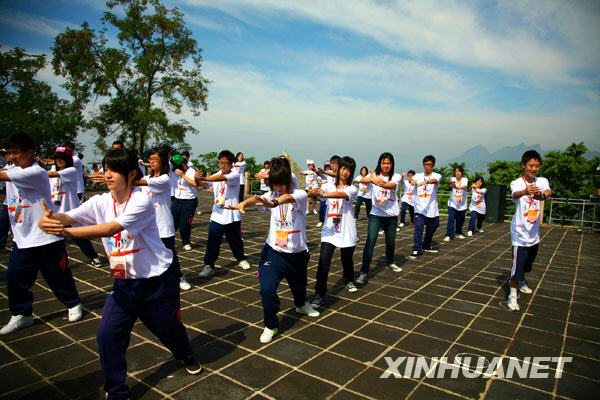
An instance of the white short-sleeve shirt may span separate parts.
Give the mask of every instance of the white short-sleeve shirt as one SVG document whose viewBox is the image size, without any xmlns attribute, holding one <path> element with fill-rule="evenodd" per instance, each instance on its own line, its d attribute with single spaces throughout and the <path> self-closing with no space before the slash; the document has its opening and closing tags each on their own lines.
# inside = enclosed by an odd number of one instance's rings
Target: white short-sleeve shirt
<svg viewBox="0 0 600 400">
<path fill-rule="evenodd" d="M 175 195 L 175 199 L 196 199 L 198 195 L 196 187 L 190 184 L 181 176 L 175 175 L 178 177 L 177 184 L 177 189 Z M 184 174 L 187 177 L 193 180 L 195 175 L 195 170 L 189 167 Z"/>
<path fill-rule="evenodd" d="M 467 193 L 466 188 L 468 184 L 468 180 L 466 177 L 462 177 L 459 183 L 455 177 L 450 178 L 450 182 L 455 182 L 456 186 L 464 187 L 464 189 L 457 189 L 453 187 L 452 188 L 450 197 L 448 201 L 448 207 L 451 207 L 458 211 L 462 211 L 467 209 Z"/>
<path fill-rule="evenodd" d="M 526 195 L 512 201 L 517 205 L 511 224 L 511 237 L 513 246 L 531 247 L 540 242 L 539 229 L 540 225 L 541 201 L 535 199 L 531 196 Z M 548 180 L 542 177 L 536 178 L 534 182 L 530 184 L 526 182 L 524 178 L 522 177 L 513 181 L 510 186 L 512 193 L 526 189 L 527 186 L 534 185 L 538 187 L 542 193 L 550 188 Z"/>
<path fill-rule="evenodd" d="M 318 187 L 318 178 L 317 174 L 313 171 L 309 170 L 304 170 L 306 171 L 302 171 L 304 176 L 305 176 L 305 187 L 307 190 L 313 188 Z"/>
<path fill-rule="evenodd" d="M 407 177 L 403 177 L 405 178 L 402 180 L 404 192 L 400 202 L 404 202 L 412 206 L 414 206 L 415 189 L 415 185 L 412 185 L 409 181 Z"/>
<path fill-rule="evenodd" d="M 358 176 L 352 181 L 358 183 L 358 197 L 361 197 L 365 199 L 371 199 L 372 195 L 372 184 L 370 183 L 361 183 L 360 180 L 364 177 L 360 176 Z M 368 173 L 364 178 L 366 178 L 370 176 Z"/>
<path fill-rule="evenodd" d="M 439 216 L 439 209 L 437 199 L 437 195 L 440 179 L 441 181 L 441 175 L 437 173 L 433 172 L 429 176 L 425 176 L 424 172 L 415 174 L 413 179 L 418 183 L 433 179 L 434 179 L 439 183 L 422 185 L 416 187 L 416 195 L 414 208 L 416 213 L 422 214 L 426 217 L 431 218 Z"/>
<path fill-rule="evenodd" d="M 381 175 L 376 176 L 387 182 L 391 182 L 396 184 L 395 189 L 386 189 L 374 184 L 372 186 L 372 203 L 371 214 L 380 217 L 393 217 L 399 215 L 400 211 L 398 203 L 397 192 L 401 179 L 401 175 L 396 173 L 391 178 Z"/>
<path fill-rule="evenodd" d="M 347 194 L 348 199 L 340 198 L 335 199 L 327 198 L 327 217 L 322 229 L 321 241 L 330 243 L 339 248 L 343 248 L 356 246 L 357 237 L 356 224 L 354 217 L 352 206 L 359 190 L 353 185 L 346 186 L 342 189 L 337 189 L 334 184 L 327 184 L 322 188 L 323 193 L 336 192 L 343 192 Z"/>
<path fill-rule="evenodd" d="M 264 178 L 262 179 L 260 179 L 260 190 L 263 191 L 267 191 L 270 189 L 268 185 L 267 186 Z M 268 174 L 269 172 L 269 170 L 264 168 L 260 170 L 260 174 Z"/>
<path fill-rule="evenodd" d="M 224 176 L 228 179 L 225 181 L 209 182 L 213 189 L 214 199 L 211 216 L 210 220 L 223 225 L 229 224 L 237 221 L 241 221 L 241 213 L 237 210 L 224 209 L 223 206 L 234 206 L 239 204 L 238 197 L 240 186 L 240 174 L 236 172 L 232 169 L 230 173 Z M 211 175 L 214 176 L 218 176 L 223 174 L 220 170 L 218 173 Z"/>
<path fill-rule="evenodd" d="M 296 202 L 280 205 L 274 208 L 269 209 L 271 214 L 269 232 L 266 242 L 274 250 L 286 253 L 298 253 L 308 250 L 307 244 L 306 225 L 306 211 L 308 196 L 304 190 L 300 190 L 296 188 L 292 194 Z M 277 246 L 276 241 L 277 231 L 287 231 L 287 244 L 285 247 Z M 268 191 L 263 197 L 271 201 L 280 196 L 277 192 Z M 259 207 L 259 210 L 264 211 L 264 208 Z"/>
<path fill-rule="evenodd" d="M 157 226 L 159 231 L 159 236 L 162 238 L 167 238 L 175 236 L 174 220 L 170 208 L 171 201 L 170 197 L 171 189 L 171 177 L 167 174 L 163 174 L 157 177 L 151 177 L 148 175 L 143 178 L 147 182 L 148 186 L 141 186 L 140 190 L 145 193 L 153 204 L 155 210 Z"/>
<path fill-rule="evenodd" d="M 471 194 L 472 194 L 469 209 L 471 211 L 475 211 L 480 214 L 485 215 L 486 213 L 486 209 L 485 194 L 488 189 L 482 188 L 480 189 L 472 189 Z"/>
<path fill-rule="evenodd" d="M 48 208 L 55 209 L 51 201 L 49 178 L 47 172 L 36 163 L 26 168 L 14 167 L 7 169 L 6 174 L 11 181 L 6 186 L 6 194 L 9 218 L 14 240 L 19 248 L 29 248 L 43 246 L 63 239 L 54 235 L 45 234 L 37 225 L 39 219 L 44 216 L 40 200 L 44 200 Z"/>
<path fill-rule="evenodd" d="M 78 173 L 75 167 L 70 167 L 59 171 L 56 171 L 61 177 L 50 178 L 51 195 L 52 201 L 57 212 L 63 213 L 79 206 L 80 205 L 80 201 L 77 195 L 77 187 Z"/>
<path fill-rule="evenodd" d="M 77 193 L 84 193 L 85 185 L 84 179 L 83 176 L 83 165 L 81 160 L 78 156 L 74 155 L 72 156 L 73 160 L 73 166 L 77 171 L 78 175 L 77 176 Z"/>
<path fill-rule="evenodd" d="M 244 175 L 245 168 L 246 166 L 246 162 L 244 161 L 240 161 L 242 162 L 235 162 L 233 165 L 232 169 L 235 173 L 236 171 L 242 178 Z"/>
<path fill-rule="evenodd" d="M 124 203 L 116 205 L 111 192 L 94 196 L 79 207 L 66 213 L 80 225 L 91 225 L 108 223 L 114 221 L 122 226 L 124 230 L 108 238 L 101 239 L 108 258 L 126 256 L 126 273 L 127 279 L 140 279 L 158 276 L 165 272 L 171 264 L 173 259 L 173 253 L 165 247 L 160 237 L 156 221 L 155 209 L 153 204 L 145 193 L 138 188 L 134 188 L 129 199 Z"/>
</svg>

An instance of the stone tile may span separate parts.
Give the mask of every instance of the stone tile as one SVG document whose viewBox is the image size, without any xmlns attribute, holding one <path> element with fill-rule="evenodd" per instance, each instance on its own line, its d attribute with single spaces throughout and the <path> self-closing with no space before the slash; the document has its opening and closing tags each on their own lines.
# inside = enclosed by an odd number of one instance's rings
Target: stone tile
<svg viewBox="0 0 600 400">
<path fill-rule="evenodd" d="M 434 385 L 437 381 L 437 379 L 431 383 L 431 386 L 423 384 L 420 385 L 411 397 L 411 399 L 420 400 L 441 400 L 462 399 L 457 395 L 453 394 L 445 389 L 443 388 L 435 387 Z"/>
<path fill-rule="evenodd" d="M 335 354 L 326 352 L 319 355 L 301 367 L 302 370 L 322 378 L 323 379 L 342 385 L 353 378 L 365 368 L 363 364 Z"/>
<path fill-rule="evenodd" d="M 309 344 L 323 348 L 326 348 L 338 341 L 348 334 L 342 332 L 333 330 L 319 324 L 313 324 L 297 332 L 293 333 L 291 337 L 302 341 Z"/>
<path fill-rule="evenodd" d="M 414 380 L 405 378 L 397 379 L 392 376 L 384 380 L 379 378 L 383 371 L 375 368 L 369 368 L 347 385 L 348 389 L 367 394 L 371 397 L 379 399 L 396 399 L 405 398 L 418 383 Z"/>
<path fill-rule="evenodd" d="M 187 400 L 206 399 L 229 399 L 233 400 L 245 398 L 252 394 L 252 391 L 220 375 L 212 374 L 185 388 L 173 395 L 175 399 Z"/>
<path fill-rule="evenodd" d="M 320 319 L 319 322 L 321 325 L 329 327 L 334 327 L 349 333 L 367 324 L 367 321 L 366 321 L 346 315 L 338 313 L 335 313 L 331 315 Z"/>
<path fill-rule="evenodd" d="M 259 354 L 278 360 L 288 365 L 297 366 L 319 353 L 319 352 L 323 351 L 317 347 L 313 346 L 294 340 L 287 338 L 282 338 L 276 340 L 259 351 Z"/>
<path fill-rule="evenodd" d="M 272 361 L 258 355 L 252 355 L 241 360 L 222 370 L 222 374 L 229 376 L 234 380 L 242 383 L 250 387 L 255 390 L 260 390 L 269 385 L 291 370 L 291 368 L 282 364 Z"/>
<path fill-rule="evenodd" d="M 275 398 L 283 398 L 291 400 L 300 399 L 325 398 L 332 394 L 336 390 L 335 386 L 297 371 L 294 371 L 277 382 L 275 384 L 264 390 L 266 394 Z"/>
<path fill-rule="evenodd" d="M 335 345 L 330 351 L 349 357 L 362 362 L 374 361 L 386 348 L 386 346 L 361 339 L 360 338 L 350 337 Z"/>
<path fill-rule="evenodd" d="M 249 352 L 232 344 L 219 340 L 217 340 L 199 348 L 195 348 L 196 357 L 201 361 L 203 365 L 211 369 L 217 369 L 229 364 L 240 358 L 246 356 Z"/>
<path fill-rule="evenodd" d="M 25 337 L 19 340 L 10 343 L 10 348 L 22 357 L 27 358 L 39 354 L 73 343 L 73 341 L 56 331 L 49 332 L 30 337 Z M 22 329 L 21 334 L 26 331 Z"/>
<path fill-rule="evenodd" d="M 450 347 L 451 343 L 449 342 L 415 333 L 411 333 L 399 342 L 396 347 L 402 350 L 429 357 L 439 357 L 443 355 L 446 350 Z"/>
<path fill-rule="evenodd" d="M 65 367 L 70 369 L 97 359 L 96 355 L 78 344 L 74 344 L 54 350 L 35 356 L 28 360 L 28 363 L 34 368 L 45 376 L 52 376 L 64 371 Z"/>
<path fill-rule="evenodd" d="M 462 332 L 463 328 L 448 324 L 432 320 L 425 320 L 414 329 L 414 332 L 420 333 L 426 335 L 448 341 L 454 341 Z"/>
<path fill-rule="evenodd" d="M 42 381 L 43 378 L 37 373 L 24 361 L 20 361 L 0 368 L 0 394 L 13 391 L 27 385 L 30 385 Z M 4 398 L 4 394 L 0 397 Z"/>
</svg>

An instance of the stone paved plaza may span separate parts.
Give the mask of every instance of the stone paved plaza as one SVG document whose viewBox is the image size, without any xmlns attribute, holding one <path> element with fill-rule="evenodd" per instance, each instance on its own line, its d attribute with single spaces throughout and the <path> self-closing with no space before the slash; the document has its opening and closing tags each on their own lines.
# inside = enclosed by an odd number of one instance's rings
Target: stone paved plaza
<svg viewBox="0 0 600 400">
<path fill-rule="evenodd" d="M 251 210 L 243 218 L 244 244 L 252 269 L 246 272 L 238 268 L 225 241 L 215 276 L 199 278 L 206 242 L 211 201 L 208 192 L 200 193 L 200 215 L 195 218 L 192 234 L 193 251 L 179 252 L 183 271 L 194 288 L 181 294 L 181 316 L 197 356 L 206 369 L 199 376 L 189 376 L 141 323 L 136 323 L 128 352 L 128 383 L 135 399 L 244 399 L 365 399 L 507 399 L 597 398 L 600 387 L 600 242 L 598 234 L 556 227 L 543 227 L 541 247 L 528 282 L 535 292 L 520 296 L 521 313 L 506 310 L 506 290 L 511 254 L 509 223 L 484 224 L 485 233 L 442 244 L 439 254 L 427 254 L 415 261 L 407 260 L 412 244 L 412 227 L 406 226 L 396 236 L 396 263 L 404 269 L 398 274 L 384 268 L 384 236 L 379 236 L 369 282 L 356 293 L 349 293 L 342 285 L 339 252 L 334 255 L 330 277 L 328 301 L 319 318 L 297 317 L 286 281 L 279 287 L 282 304 L 280 333 L 270 344 L 262 345 L 258 339 L 263 328 L 257 265 L 268 227 L 268 215 Z M 71 265 L 85 311 L 83 321 L 68 324 L 65 310 L 48 289 L 40 274 L 33 288 L 35 325 L 0 339 L 0 398 L 71 399 L 101 399 L 103 382 L 95 337 L 105 297 L 112 284 L 108 269 L 89 266 L 77 246 L 70 240 L 67 245 Z M 455 377 L 380 378 L 389 364 L 385 358 L 416 356 L 450 358 L 466 353 L 491 360 L 494 356 L 517 357 L 572 357 L 560 379 L 555 379 L 555 363 L 550 363 L 548 378 Z M 308 216 L 310 251 L 308 294 L 313 295 L 320 241 L 317 215 Z M 3 325 L 9 318 L 5 274 L 0 277 L 0 320 Z M 367 222 L 364 217 L 357 223 L 361 240 L 354 255 L 356 269 L 360 268 Z M 445 230 L 446 216 L 442 216 L 434 241 L 441 244 Z M 2 272 L 7 268 L 8 252 L 0 254 Z"/>
</svg>

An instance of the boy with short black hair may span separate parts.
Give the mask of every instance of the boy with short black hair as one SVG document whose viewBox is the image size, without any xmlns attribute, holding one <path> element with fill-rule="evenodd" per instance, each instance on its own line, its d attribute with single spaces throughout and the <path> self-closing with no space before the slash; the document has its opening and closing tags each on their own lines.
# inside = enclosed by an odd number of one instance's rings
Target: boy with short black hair
<svg viewBox="0 0 600 400">
<path fill-rule="evenodd" d="M 413 245 L 413 251 L 408 258 L 414 259 L 418 258 L 424 252 L 438 253 L 438 249 L 432 247 L 432 239 L 436 229 L 439 225 L 439 210 L 437 200 L 437 195 L 439 183 L 441 179 L 441 175 L 432 171 L 435 166 L 435 157 L 432 155 L 428 155 L 423 158 L 424 172 L 415 174 L 413 178 L 408 181 L 415 186 L 415 209 Z M 425 236 L 423 241 L 423 232 L 425 226 Z"/>
<path fill-rule="evenodd" d="M 68 262 L 63 238 L 43 233 L 36 223 L 44 214 L 41 204 L 41 200 L 51 205 L 51 197 L 48 173 L 35 162 L 33 157 L 35 144 L 32 138 L 24 133 L 16 133 L 9 137 L 6 148 L 8 158 L 15 166 L 0 173 L 0 181 L 7 181 L 6 194 L 10 224 L 13 234 L 13 247 L 10 253 L 6 275 L 9 307 L 12 316 L 9 322 L 0 331 L 0 335 L 11 333 L 33 324 L 33 296 L 30 289 L 34 283 L 39 269 L 55 295 L 68 309 L 68 318 L 71 323 L 82 319 L 82 309 L 80 300 Z"/>
<path fill-rule="evenodd" d="M 207 245 L 203 270 L 199 273 L 199 277 L 209 277 L 214 271 L 214 264 L 218 258 L 222 239 L 224 234 L 239 265 L 244 271 L 251 268 L 244 253 L 244 248 L 241 231 L 241 213 L 236 209 L 226 208 L 236 206 L 239 202 L 239 195 L 241 176 L 233 167 L 235 159 L 233 153 L 228 150 L 223 150 L 218 154 L 219 166 L 219 172 L 205 178 L 200 171 L 196 171 L 195 178 L 197 184 L 206 188 L 213 187 L 214 200 L 209 227 Z"/>
<path fill-rule="evenodd" d="M 512 200 L 516 205 L 516 210 L 511 223 L 511 237 L 513 249 L 513 262 L 510 277 L 510 290 L 507 305 L 510 310 L 519 311 L 520 307 L 517 298 L 517 291 L 528 294 L 534 292 L 528 286 L 525 280 L 525 273 L 530 272 L 538 250 L 540 239 L 539 231 L 540 223 L 541 202 L 550 197 L 552 193 L 547 178 L 537 177 L 541 163 L 541 157 L 539 153 L 533 150 L 528 150 L 522 155 L 521 166 L 524 170 L 524 175 L 511 183 Z"/>
</svg>

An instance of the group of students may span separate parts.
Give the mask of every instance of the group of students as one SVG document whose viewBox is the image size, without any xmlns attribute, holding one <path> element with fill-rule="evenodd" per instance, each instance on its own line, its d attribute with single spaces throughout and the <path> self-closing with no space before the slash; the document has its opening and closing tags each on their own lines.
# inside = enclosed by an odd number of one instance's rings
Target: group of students
<svg viewBox="0 0 600 400">
<path fill-rule="evenodd" d="M 203 367 L 194 357 L 179 310 L 181 275 L 175 244 L 175 221 L 171 203 L 172 174 L 178 176 L 179 187 L 195 192 L 198 187 L 212 188 L 214 197 L 204 264 L 200 277 L 212 274 L 224 234 L 241 268 L 249 269 L 241 235 L 241 217 L 247 207 L 256 206 L 261 211 L 270 208 L 270 223 L 266 241 L 260 255 L 258 273 L 265 325 L 259 341 L 267 344 L 278 333 L 280 301 L 277 292 L 279 284 L 285 277 L 293 295 L 296 313 L 317 318 L 326 297 L 328 273 L 335 248 L 340 248 L 344 280 L 349 293 L 367 282 L 375 244 L 381 227 L 385 233 L 387 266 L 398 273 L 402 269 L 394 264 L 394 244 L 400 208 L 396 193 L 401 183 L 412 185 L 415 230 L 412 258 L 420 257 L 422 251 L 433 251 L 431 240 L 440 220 L 436 197 L 441 176 L 432 171 L 436 160 L 430 155 L 423 159 L 424 173 L 395 174 L 393 155 L 386 152 L 380 156 L 375 170 L 353 179 L 357 163 L 350 157 L 331 157 L 331 171 L 312 171 L 327 177 L 328 183 L 301 191 L 286 157 L 274 157 L 258 175 L 262 180 L 261 193 L 240 201 L 241 174 L 235 167 L 234 154 L 226 150 L 218 154 L 219 172 L 209 176 L 187 165 L 188 161 L 164 148 L 152 149 L 148 164 L 150 173 L 142 177 L 136 152 L 120 148 L 110 150 L 103 159 L 103 173 L 95 176 L 107 185 L 109 192 L 63 208 L 52 200 L 48 173 L 33 160 L 34 142 L 28 135 L 18 134 L 10 136 L 6 147 L 12 166 L 0 172 L 0 180 L 7 182 L 7 209 L 14 240 L 7 271 L 7 285 L 11 318 L 0 334 L 6 334 L 33 324 L 31 289 L 39 269 L 51 289 L 68 310 L 69 322 L 83 318 L 81 304 L 68 263 L 64 238 L 87 240 L 101 238 L 115 283 L 105 302 L 97 337 L 107 399 L 127 397 L 125 354 L 133 325 L 138 317 L 192 374 L 200 373 Z M 510 280 L 509 309 L 518 310 L 516 291 L 531 292 L 524 280 L 524 272 L 530 272 L 539 240 L 539 204 L 551 194 L 547 180 L 536 177 L 542 157 L 529 151 L 523 157 L 524 176 L 511 184 L 517 209 L 511 228 L 515 256 Z M 314 299 L 309 302 L 307 294 L 307 269 L 309 260 L 306 227 L 308 203 L 311 196 L 325 203 Z M 354 279 L 353 255 L 357 241 L 354 201 L 363 190 L 352 184 L 356 182 L 370 187 L 372 201 L 360 275 Z M 458 174 L 452 185 L 456 202 L 467 186 Z M 57 154 L 69 152 L 58 148 L 54 158 L 59 169 L 56 178 L 61 179 L 62 162 Z M 484 195 L 476 181 L 472 188 L 479 195 Z"/>
</svg>

